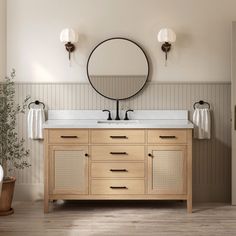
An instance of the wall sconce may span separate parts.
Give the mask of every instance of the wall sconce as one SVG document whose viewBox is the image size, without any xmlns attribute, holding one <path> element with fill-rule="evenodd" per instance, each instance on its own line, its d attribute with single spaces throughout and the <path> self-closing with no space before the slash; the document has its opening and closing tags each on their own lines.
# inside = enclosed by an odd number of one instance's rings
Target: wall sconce
<svg viewBox="0 0 236 236">
<path fill-rule="evenodd" d="M 175 32 L 171 29 L 167 28 L 164 28 L 160 30 L 158 34 L 158 41 L 162 43 L 163 43 L 161 48 L 164 53 L 165 51 L 165 66 L 167 62 L 167 55 L 168 53 L 171 49 L 171 43 L 175 42 L 176 40 L 176 36 Z"/>
<path fill-rule="evenodd" d="M 60 37 L 60 41 L 64 43 L 65 43 L 65 47 L 66 49 L 69 53 L 69 61 L 71 58 L 71 53 L 75 50 L 75 46 L 76 45 L 72 44 L 78 42 L 78 35 L 76 31 L 74 29 L 66 28 L 61 31 Z"/>
</svg>

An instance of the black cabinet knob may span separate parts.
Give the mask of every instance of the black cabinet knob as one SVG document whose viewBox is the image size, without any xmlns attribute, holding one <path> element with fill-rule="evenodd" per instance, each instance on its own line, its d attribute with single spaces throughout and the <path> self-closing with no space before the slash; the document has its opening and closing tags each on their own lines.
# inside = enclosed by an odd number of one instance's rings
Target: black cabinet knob
<svg viewBox="0 0 236 236">
<path fill-rule="evenodd" d="M 152 157 L 152 154 L 150 153 L 147 155 L 150 157 Z"/>
<path fill-rule="evenodd" d="M 89 156 L 88 153 L 85 153 L 85 157 L 88 157 Z"/>
</svg>

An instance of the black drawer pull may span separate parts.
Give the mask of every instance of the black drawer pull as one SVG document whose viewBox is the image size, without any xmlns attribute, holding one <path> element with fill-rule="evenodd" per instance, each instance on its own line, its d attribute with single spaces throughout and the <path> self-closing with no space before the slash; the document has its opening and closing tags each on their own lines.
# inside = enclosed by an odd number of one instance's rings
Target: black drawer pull
<svg viewBox="0 0 236 236">
<path fill-rule="evenodd" d="M 64 135 L 66 136 L 59 136 L 62 138 L 78 138 L 78 136 L 68 135 Z"/>
<path fill-rule="evenodd" d="M 128 170 L 126 169 L 110 169 L 111 172 L 128 172 Z"/>
<path fill-rule="evenodd" d="M 110 152 L 111 155 L 127 155 L 127 152 Z"/>
<path fill-rule="evenodd" d="M 177 137 L 175 136 L 158 136 L 162 139 L 175 139 Z"/>
<path fill-rule="evenodd" d="M 128 137 L 126 136 L 110 136 L 110 138 L 115 139 L 128 139 Z"/>
<path fill-rule="evenodd" d="M 125 186 L 110 186 L 111 189 L 129 189 Z"/>
</svg>

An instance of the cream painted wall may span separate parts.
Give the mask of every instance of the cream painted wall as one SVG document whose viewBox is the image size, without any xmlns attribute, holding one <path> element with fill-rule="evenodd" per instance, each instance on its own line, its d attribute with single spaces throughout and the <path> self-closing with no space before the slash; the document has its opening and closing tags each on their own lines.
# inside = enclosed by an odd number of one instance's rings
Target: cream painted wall
<svg viewBox="0 0 236 236">
<path fill-rule="evenodd" d="M 230 53 L 231 21 L 236 19 L 236 0 L 168 0 L 69 0 L 7 0 L 7 64 L 8 72 L 13 68 L 17 69 L 17 81 L 40 82 L 82 82 L 87 81 L 86 72 L 86 63 L 89 53 L 96 44 L 107 38 L 117 36 L 127 37 L 136 41 L 143 46 L 150 58 L 152 68 L 151 81 L 230 81 Z M 72 27 L 78 30 L 80 35 L 76 53 L 74 53 L 71 68 L 68 64 L 68 59 L 64 47 L 59 40 L 60 31 L 66 27 Z M 169 56 L 168 67 L 164 67 L 164 55 L 160 49 L 160 45 L 157 41 L 157 33 L 161 27 L 171 27 L 177 32 L 177 40 Z"/>
<path fill-rule="evenodd" d="M 0 77 L 1 79 L 5 77 L 6 73 L 6 38 L 6 0 L 0 0 Z"/>
</svg>

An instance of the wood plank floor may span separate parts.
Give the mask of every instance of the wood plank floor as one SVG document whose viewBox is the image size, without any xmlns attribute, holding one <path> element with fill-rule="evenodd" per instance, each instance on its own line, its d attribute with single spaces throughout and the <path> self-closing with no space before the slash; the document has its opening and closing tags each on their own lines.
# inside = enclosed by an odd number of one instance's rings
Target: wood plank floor
<svg viewBox="0 0 236 236">
<path fill-rule="evenodd" d="M 48 214 L 43 213 L 43 202 L 14 202 L 15 214 L 7 217 L 0 217 L 0 236 L 7 236 L 85 236 L 89 235 L 98 236 L 127 236 L 131 235 L 140 236 L 154 235 L 173 236 L 203 236 L 207 235 L 222 236 L 228 235 L 232 236 L 236 235 L 236 208 L 229 205 L 221 204 L 214 204 L 194 205 L 194 210 L 193 214 L 187 214 L 184 202 L 152 201 L 145 202 L 139 201 L 70 201 L 62 204 L 54 203 L 53 210 Z"/>
</svg>

